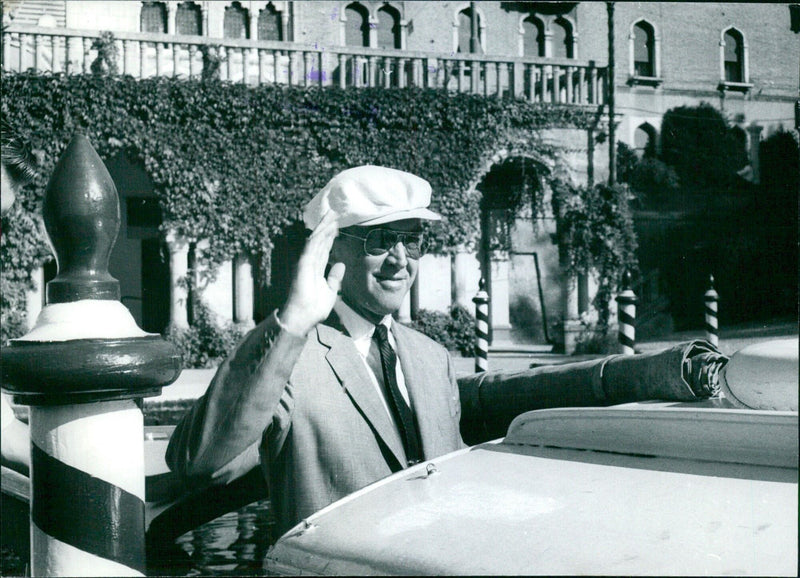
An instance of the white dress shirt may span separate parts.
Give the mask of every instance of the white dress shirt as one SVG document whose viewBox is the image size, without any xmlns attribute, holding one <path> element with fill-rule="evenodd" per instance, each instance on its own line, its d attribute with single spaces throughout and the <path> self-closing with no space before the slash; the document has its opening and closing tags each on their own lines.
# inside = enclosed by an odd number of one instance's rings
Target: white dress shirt
<svg viewBox="0 0 800 578">
<path fill-rule="evenodd" d="M 380 399 L 390 418 L 394 423 L 394 418 L 386 399 L 380 382 L 369 365 L 367 359 L 372 341 L 375 325 L 363 318 L 339 298 L 338 298 L 333 308 L 345 328 L 352 339 L 369 374 Z M 398 386 L 400 392 L 407 404 L 411 405 L 401 365 L 398 361 L 395 368 Z M 391 331 L 391 325 L 394 321 L 391 315 L 387 315 L 379 322 L 387 327 L 389 342 L 397 352 L 396 342 Z"/>
</svg>

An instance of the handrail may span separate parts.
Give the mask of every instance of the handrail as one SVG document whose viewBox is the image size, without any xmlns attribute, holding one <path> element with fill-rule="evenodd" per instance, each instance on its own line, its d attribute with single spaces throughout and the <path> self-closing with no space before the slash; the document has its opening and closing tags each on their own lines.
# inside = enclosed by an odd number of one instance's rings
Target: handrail
<svg viewBox="0 0 800 578">
<path fill-rule="evenodd" d="M 596 66 L 595 61 L 580 61 L 571 59 L 415 51 L 258 40 L 118 31 L 113 34 L 118 50 L 116 63 L 121 74 L 142 78 L 157 76 L 200 78 L 209 59 L 197 48 L 207 46 L 217 49 L 220 80 L 253 84 L 281 84 L 293 86 L 405 88 L 411 86 L 477 94 L 495 98 L 523 98 L 532 102 L 586 106 L 602 105 L 605 101 L 606 68 Z M 99 55 L 93 43 L 103 32 L 96 30 L 53 28 L 12 24 L 3 30 L 3 69 L 10 72 L 28 70 L 72 73 L 89 71 Z"/>
<path fill-rule="evenodd" d="M 323 46 L 318 43 L 306 44 L 297 42 L 223 38 L 205 36 L 123 31 L 113 31 L 115 40 L 199 46 L 204 45 L 243 48 L 260 48 L 260 49 L 319 53 L 327 52 L 357 56 L 386 56 L 400 58 L 434 58 L 470 62 L 500 62 L 547 65 L 555 66 L 590 67 L 595 66 L 592 60 L 582 61 L 573 59 L 524 56 L 492 55 L 445 52 L 427 52 L 395 49 L 345 46 L 343 45 Z M 11 24 L 2 30 L 4 34 L 24 34 L 56 37 L 99 38 L 103 32 L 97 30 L 41 27 L 32 25 Z M 599 70 L 605 70 L 605 67 L 595 67 Z"/>
</svg>

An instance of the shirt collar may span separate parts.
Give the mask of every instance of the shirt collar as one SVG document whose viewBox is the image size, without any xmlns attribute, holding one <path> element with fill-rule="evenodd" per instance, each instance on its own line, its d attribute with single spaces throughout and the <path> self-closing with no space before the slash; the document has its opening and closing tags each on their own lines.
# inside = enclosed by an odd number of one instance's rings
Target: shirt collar
<svg viewBox="0 0 800 578">
<path fill-rule="evenodd" d="M 338 296 L 333 308 L 345 328 L 352 339 L 357 340 L 365 338 L 371 339 L 374 331 L 375 325 L 358 314 Z M 390 330 L 393 319 L 391 315 L 386 315 L 380 322 Z"/>
</svg>

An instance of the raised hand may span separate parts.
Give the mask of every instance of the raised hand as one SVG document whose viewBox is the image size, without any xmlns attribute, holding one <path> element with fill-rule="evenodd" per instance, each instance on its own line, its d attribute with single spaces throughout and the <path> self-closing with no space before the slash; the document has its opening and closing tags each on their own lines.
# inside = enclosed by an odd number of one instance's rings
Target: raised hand
<svg viewBox="0 0 800 578">
<path fill-rule="evenodd" d="M 305 335 L 318 323 L 325 320 L 331 312 L 337 296 L 346 267 L 342 262 L 333 264 L 326 279 L 325 272 L 333 242 L 338 233 L 337 214 L 333 211 L 328 211 L 312 233 L 306 244 L 299 260 L 296 275 L 293 281 L 286 304 L 278 315 L 281 322 L 289 331 L 298 335 Z"/>
</svg>

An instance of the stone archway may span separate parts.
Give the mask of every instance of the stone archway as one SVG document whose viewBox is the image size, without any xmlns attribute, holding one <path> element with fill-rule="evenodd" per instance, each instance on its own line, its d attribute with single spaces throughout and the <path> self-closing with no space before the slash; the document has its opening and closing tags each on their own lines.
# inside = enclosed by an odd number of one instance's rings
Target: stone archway
<svg viewBox="0 0 800 578">
<path fill-rule="evenodd" d="M 500 347 L 504 344 L 549 345 L 553 340 L 551 325 L 559 323 L 561 304 L 561 284 L 558 248 L 552 241 L 556 223 L 551 215 L 549 190 L 543 181 L 550 169 L 540 159 L 522 155 L 509 155 L 496 159 L 475 187 L 482 194 L 481 207 L 481 240 L 479 246 L 478 257 L 490 297 L 491 340 L 493 346 Z"/>
</svg>

